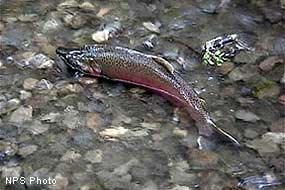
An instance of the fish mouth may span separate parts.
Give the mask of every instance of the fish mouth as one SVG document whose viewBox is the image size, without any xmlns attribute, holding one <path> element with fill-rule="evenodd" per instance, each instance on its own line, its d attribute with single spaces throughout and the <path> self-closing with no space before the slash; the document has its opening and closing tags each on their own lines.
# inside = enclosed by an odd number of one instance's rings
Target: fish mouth
<svg viewBox="0 0 285 190">
<path fill-rule="evenodd" d="M 74 76 L 79 74 L 77 73 L 83 74 L 87 73 L 84 71 L 77 65 L 75 60 L 71 60 L 69 52 L 73 50 L 61 47 L 58 47 L 55 51 L 59 58 L 60 58 L 61 62 L 58 63 L 58 66 L 62 72 L 67 73 L 69 75 Z"/>
</svg>

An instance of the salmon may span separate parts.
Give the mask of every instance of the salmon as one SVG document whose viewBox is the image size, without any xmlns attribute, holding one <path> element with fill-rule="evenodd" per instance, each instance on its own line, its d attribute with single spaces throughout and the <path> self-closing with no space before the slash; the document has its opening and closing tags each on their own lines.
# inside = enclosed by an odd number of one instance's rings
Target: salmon
<svg viewBox="0 0 285 190">
<path fill-rule="evenodd" d="M 85 75 L 95 77 L 99 77 L 121 82 L 132 84 L 152 90 L 167 97 L 174 102 L 179 104 L 179 106 L 184 108 L 188 111 L 198 127 L 199 134 L 203 136 L 209 137 L 215 132 L 225 137 L 236 145 L 241 146 L 237 139 L 227 132 L 219 127 L 214 123 L 205 107 L 205 101 L 201 99 L 192 87 L 181 76 L 171 63 L 164 59 L 158 56 L 146 54 L 138 51 L 122 47 L 95 44 L 97 45 L 87 45 L 80 48 L 75 48 L 71 49 L 60 47 L 55 50 L 57 54 L 69 68 L 81 75 Z"/>
</svg>

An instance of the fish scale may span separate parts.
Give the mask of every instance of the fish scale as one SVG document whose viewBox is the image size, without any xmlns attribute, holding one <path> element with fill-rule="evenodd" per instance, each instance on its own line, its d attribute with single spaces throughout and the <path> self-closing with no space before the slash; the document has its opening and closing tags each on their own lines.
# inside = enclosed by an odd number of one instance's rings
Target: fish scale
<svg viewBox="0 0 285 190">
<path fill-rule="evenodd" d="M 84 75 L 107 78 L 108 79 L 133 84 L 153 90 L 167 97 L 174 102 L 187 109 L 191 116 L 196 122 L 200 134 L 204 136 L 211 136 L 214 131 L 215 131 L 222 135 L 237 145 L 241 145 L 232 135 L 220 128 L 219 129 L 212 120 L 208 111 L 206 110 L 202 100 L 195 91 L 181 76 L 168 61 L 160 57 L 142 53 L 138 51 L 116 46 L 100 45 L 88 45 L 80 48 L 70 49 L 59 47 L 56 52 L 66 65 L 79 72 Z"/>
</svg>

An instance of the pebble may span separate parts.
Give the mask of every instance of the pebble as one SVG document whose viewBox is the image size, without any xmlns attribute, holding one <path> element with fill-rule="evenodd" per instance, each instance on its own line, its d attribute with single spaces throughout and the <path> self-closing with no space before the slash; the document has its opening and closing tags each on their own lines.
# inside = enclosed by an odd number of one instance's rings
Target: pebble
<svg viewBox="0 0 285 190">
<path fill-rule="evenodd" d="M 82 125 L 82 118 L 80 118 L 78 113 L 80 113 L 76 110 L 72 110 L 74 109 L 66 111 L 65 112 L 64 117 L 62 121 L 63 125 L 64 125 L 70 129 L 74 129 Z"/>
<path fill-rule="evenodd" d="M 16 144 L 9 142 L 4 141 L 0 141 L 0 151 L 1 153 L 5 153 L 8 156 L 14 156 L 18 151 L 18 146 Z"/>
<path fill-rule="evenodd" d="M 275 65 L 279 63 L 283 63 L 284 61 L 283 59 L 277 56 L 272 56 L 270 57 L 269 57 L 264 60 L 259 64 L 259 68 L 263 71 L 266 71 L 267 72 L 272 70 Z"/>
<path fill-rule="evenodd" d="M 92 150 L 87 152 L 85 155 L 85 160 L 86 160 L 92 163 L 92 164 L 97 163 L 98 163 L 102 162 L 103 158 L 103 152 L 101 150 L 97 149 L 96 150 Z"/>
<path fill-rule="evenodd" d="M 257 73 L 249 68 L 245 67 L 241 68 L 239 67 L 237 67 L 231 71 L 228 76 L 229 76 L 230 79 L 234 81 L 247 81 L 252 77 L 256 77 Z"/>
<path fill-rule="evenodd" d="M 24 80 L 23 84 L 23 88 L 26 90 L 31 90 L 35 88 L 37 83 L 40 81 L 37 79 L 32 78 L 28 78 Z"/>
<path fill-rule="evenodd" d="M 67 9 L 74 8 L 78 7 L 78 2 L 75 0 L 69 0 L 65 1 L 59 4 L 57 7 L 58 10 Z"/>
<path fill-rule="evenodd" d="M 23 14 L 18 17 L 19 20 L 23 22 L 29 22 L 36 21 L 38 17 L 38 15 L 36 14 L 30 13 L 32 14 Z"/>
<path fill-rule="evenodd" d="M 0 59 L 0 70 L 3 66 L 3 63 Z"/>
<path fill-rule="evenodd" d="M 96 32 L 92 34 L 92 39 L 96 42 L 101 43 L 107 41 L 109 38 L 109 31 L 105 30 L 101 30 L 103 31 L 96 31 Z"/>
<path fill-rule="evenodd" d="M 54 123 L 54 122 L 58 121 L 58 120 L 60 117 L 60 113 L 56 112 L 51 112 L 47 114 L 40 117 L 40 120 L 43 121 L 50 123 Z"/>
<path fill-rule="evenodd" d="M 61 158 L 60 160 L 63 161 L 72 161 L 80 158 L 82 156 L 80 154 L 75 152 L 76 151 L 67 151 Z"/>
<path fill-rule="evenodd" d="M 281 95 L 280 95 L 278 99 L 278 102 L 283 105 L 285 105 L 285 94 Z"/>
<path fill-rule="evenodd" d="M 249 122 L 255 123 L 257 121 L 261 119 L 255 114 L 246 110 L 238 110 L 237 112 L 236 110 L 235 116 L 236 118 L 244 121 Z"/>
<path fill-rule="evenodd" d="M 56 174 L 54 178 L 56 181 L 56 183 L 51 185 L 49 185 L 49 189 L 50 188 L 53 190 L 60 190 L 67 189 L 67 187 L 69 183 L 68 178 L 67 178 L 63 176 L 61 176 L 63 175 L 59 173 L 57 174 Z"/>
<path fill-rule="evenodd" d="M 218 72 L 224 75 L 226 75 L 234 69 L 234 63 L 232 62 L 227 62 L 223 63 L 221 67 L 218 67 Z"/>
<path fill-rule="evenodd" d="M 57 90 L 59 95 L 63 96 L 73 93 L 79 93 L 83 91 L 83 87 L 79 84 L 75 83 L 76 84 L 67 83 L 63 83 L 65 84 L 57 84 L 56 87 Z"/>
<path fill-rule="evenodd" d="M 259 133 L 256 131 L 250 128 L 246 128 L 248 129 L 245 129 L 244 134 L 245 137 L 251 139 L 253 139 L 257 137 L 258 135 L 259 137 Z"/>
<path fill-rule="evenodd" d="M 32 134 L 37 135 L 41 134 L 45 132 L 49 129 L 49 125 L 43 124 L 38 120 L 37 120 L 33 121 L 33 122 L 26 125 L 26 126 L 24 125 Z"/>
<path fill-rule="evenodd" d="M 110 126 L 112 127 L 102 130 L 104 131 L 99 132 L 99 135 L 103 137 L 105 137 L 118 138 L 123 136 L 129 132 L 129 129 L 119 126 L 120 127 Z"/>
<path fill-rule="evenodd" d="M 0 101 L 0 115 L 3 114 L 5 114 L 14 110 L 18 108 L 20 104 L 21 101 L 19 99 L 15 98 L 12 98 L 14 99 L 10 99 L 9 101 Z"/>
<path fill-rule="evenodd" d="M 2 169 L 2 178 L 9 177 L 19 177 L 21 176 L 22 168 L 20 166 L 12 167 L 6 167 L 5 165 Z"/>
<path fill-rule="evenodd" d="M 188 159 L 190 167 L 194 167 L 213 168 L 218 163 L 219 159 L 218 155 L 216 153 L 204 150 L 192 149 L 191 149 L 189 153 Z"/>
<path fill-rule="evenodd" d="M 161 124 L 159 123 L 152 123 L 144 122 L 140 124 L 143 128 L 146 128 L 150 130 L 160 130 L 161 126 Z"/>
<path fill-rule="evenodd" d="M 38 146 L 34 145 L 30 145 L 23 147 L 19 148 L 19 155 L 20 155 L 25 158 L 26 157 L 29 155 L 33 154 L 38 148 Z"/>
<path fill-rule="evenodd" d="M 33 114 L 33 110 L 32 106 L 28 105 L 29 106 L 22 106 L 20 107 L 11 114 L 10 119 L 9 121 L 13 123 L 16 123 L 21 124 L 25 122 L 26 121 L 31 121 L 32 119 Z"/>
<path fill-rule="evenodd" d="M 35 87 L 40 90 L 48 90 L 52 89 L 54 85 L 49 81 L 45 79 L 41 79 L 41 80 L 37 82 Z"/>
<path fill-rule="evenodd" d="M 29 67 L 41 69 L 45 69 L 52 68 L 54 64 L 54 61 L 52 60 L 47 56 L 41 53 L 36 55 L 32 52 L 28 52 L 22 56 L 26 57 L 25 59 L 18 62 L 17 65 L 18 65 L 22 67 Z"/>
<path fill-rule="evenodd" d="M 284 127 L 285 123 L 285 118 L 283 118 L 285 117 L 281 118 L 277 120 L 273 121 L 273 122 L 270 127 L 270 131 L 273 132 L 283 132 L 285 131 Z"/>
<path fill-rule="evenodd" d="M 87 10 L 91 10 L 95 8 L 95 6 L 91 3 L 87 1 L 83 2 L 83 3 L 79 5 L 79 8 Z"/>
<path fill-rule="evenodd" d="M 176 186 L 170 189 L 171 190 L 192 190 L 188 187 L 186 186 L 174 185 Z"/>
<path fill-rule="evenodd" d="M 282 132 L 268 132 L 263 135 L 262 138 L 263 139 L 266 141 L 270 141 L 276 144 L 284 144 L 285 142 L 285 133 L 284 131 Z"/>
<path fill-rule="evenodd" d="M 66 15 L 63 19 L 65 23 L 73 29 L 78 29 L 84 25 L 87 21 L 86 18 L 85 18 L 82 16 L 78 14 L 73 14 L 69 13 L 71 14 L 66 14 Z"/>
<path fill-rule="evenodd" d="M 24 100 L 30 98 L 32 95 L 32 93 L 28 91 L 22 90 L 20 90 L 20 97 L 19 95 L 20 100 Z"/>
<path fill-rule="evenodd" d="M 103 7 L 105 8 L 101 8 L 96 15 L 97 17 L 102 18 L 107 14 L 110 12 L 111 8 L 107 7 Z"/>
<path fill-rule="evenodd" d="M 98 127 L 102 126 L 103 122 L 103 120 L 100 114 L 96 113 L 89 113 L 87 114 L 86 123 L 87 127 L 91 129 L 95 132 L 97 131 Z"/>
<path fill-rule="evenodd" d="M 280 150 L 277 144 L 272 142 L 271 139 L 266 138 L 262 137 L 262 138 L 251 140 L 253 141 L 247 141 L 246 144 L 249 148 L 252 148 L 258 151 L 261 155 L 265 154 L 269 154 L 279 152 Z"/>
<path fill-rule="evenodd" d="M 178 128 L 174 128 L 173 133 L 175 136 L 182 138 L 187 137 L 188 133 L 188 131 L 187 130 L 183 130 Z"/>
<path fill-rule="evenodd" d="M 62 23 L 59 19 L 55 18 L 51 18 L 53 17 L 49 18 L 46 22 L 43 23 L 42 30 L 43 33 L 49 33 L 59 30 L 61 27 L 62 29 Z"/>
<path fill-rule="evenodd" d="M 280 93 L 280 86 L 276 83 L 272 81 L 264 80 L 265 81 L 261 81 L 255 85 L 255 89 L 253 93 L 254 96 L 259 98 L 260 99 L 268 97 L 272 97 L 277 98 Z"/>
<path fill-rule="evenodd" d="M 147 29 L 152 32 L 159 33 L 160 33 L 160 31 L 159 26 L 150 22 L 143 22 L 143 26 Z"/>
</svg>

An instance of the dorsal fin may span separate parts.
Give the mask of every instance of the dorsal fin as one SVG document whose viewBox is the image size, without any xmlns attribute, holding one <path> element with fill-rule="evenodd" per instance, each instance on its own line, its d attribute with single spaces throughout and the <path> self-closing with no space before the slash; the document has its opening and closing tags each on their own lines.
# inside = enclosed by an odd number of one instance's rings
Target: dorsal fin
<svg viewBox="0 0 285 190">
<path fill-rule="evenodd" d="M 171 63 L 164 59 L 160 57 L 151 55 L 150 57 L 157 63 L 164 67 L 166 69 L 172 74 L 174 73 L 175 69 L 173 65 Z"/>
</svg>

